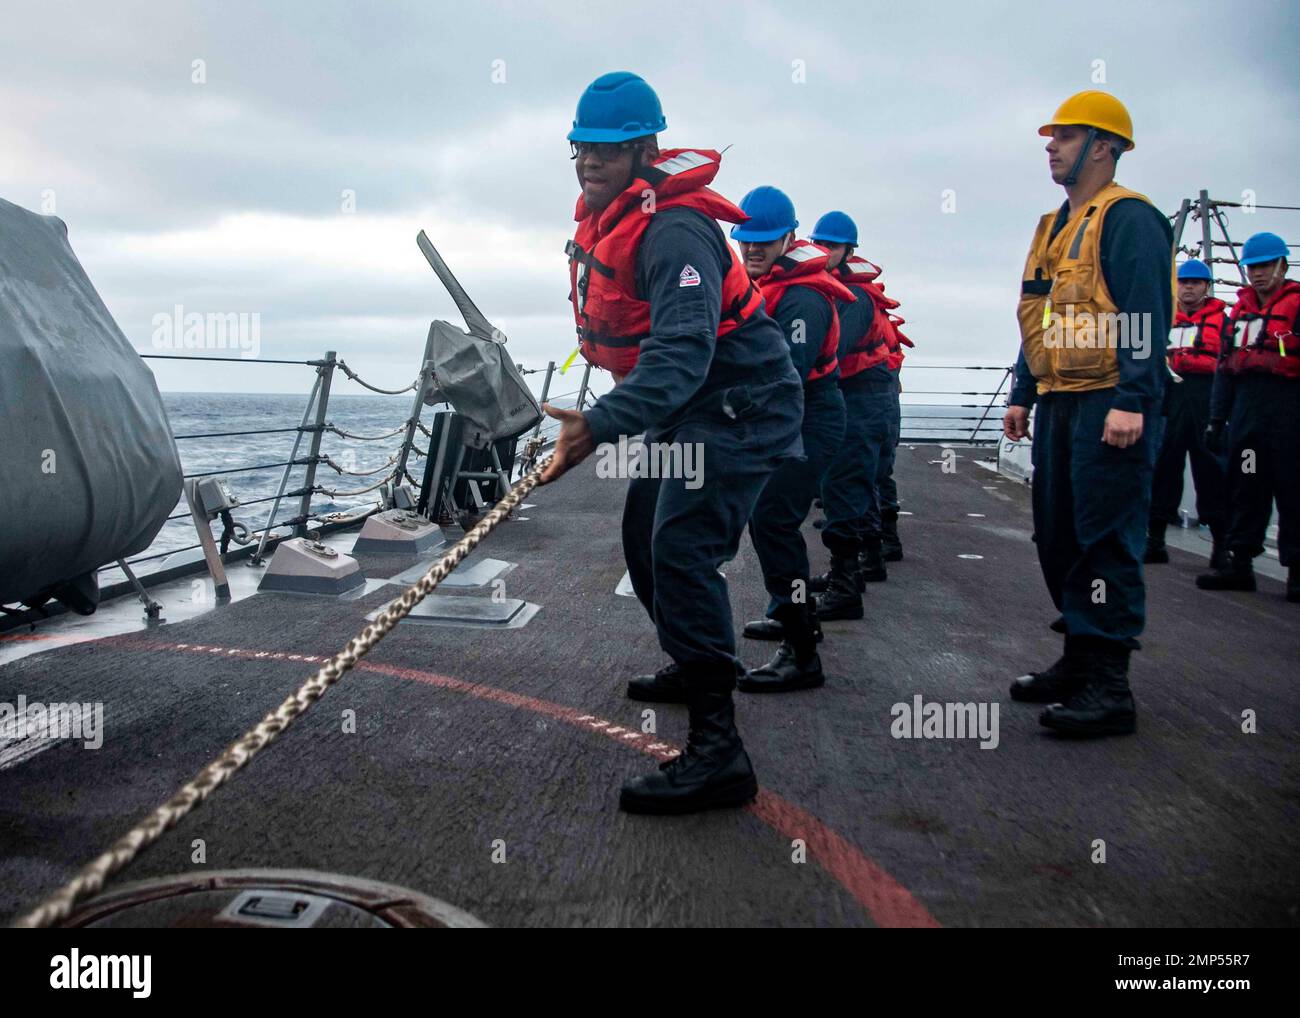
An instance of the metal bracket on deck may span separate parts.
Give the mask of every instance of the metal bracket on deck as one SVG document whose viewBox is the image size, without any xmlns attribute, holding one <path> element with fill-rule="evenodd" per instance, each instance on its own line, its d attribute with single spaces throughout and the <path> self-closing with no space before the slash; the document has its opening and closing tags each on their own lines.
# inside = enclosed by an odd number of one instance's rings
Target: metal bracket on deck
<svg viewBox="0 0 1300 1018">
<path fill-rule="evenodd" d="M 166 621 L 161 617 L 162 605 L 149 597 L 144 587 L 124 559 L 118 559 L 117 564 L 130 582 L 144 605 L 146 620 L 152 622 Z"/>
<path fill-rule="evenodd" d="M 210 574 L 213 579 L 217 600 L 228 600 L 231 596 L 229 584 L 217 546 L 212 534 L 209 521 L 198 493 L 198 482 L 192 479 L 186 481 L 183 486 L 184 495 L 188 504 Z"/>
</svg>

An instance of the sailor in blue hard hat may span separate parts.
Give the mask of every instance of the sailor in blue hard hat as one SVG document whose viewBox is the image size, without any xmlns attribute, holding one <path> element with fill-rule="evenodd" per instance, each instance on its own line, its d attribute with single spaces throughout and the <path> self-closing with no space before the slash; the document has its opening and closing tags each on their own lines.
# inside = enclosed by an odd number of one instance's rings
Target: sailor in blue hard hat
<svg viewBox="0 0 1300 1018">
<path fill-rule="evenodd" d="M 681 813 L 743 805 L 756 797 L 757 781 L 735 724 L 732 694 L 743 668 L 738 658 L 726 582 L 718 568 L 736 555 L 746 522 L 767 479 L 782 461 L 798 453 L 802 392 L 780 333 L 717 222 L 744 222 L 746 213 L 707 186 L 717 173 L 721 154 L 711 149 L 660 150 L 656 134 L 667 126 L 658 97 L 643 78 L 626 71 L 602 75 L 583 92 L 569 137 L 580 189 L 575 238 L 569 243 L 571 299 L 582 354 L 595 366 L 610 370 L 619 384 L 585 411 L 544 408 L 562 423 L 553 458 L 541 478 L 551 483 L 594 452 L 625 469 L 594 472 L 628 486 L 621 533 L 631 585 L 654 625 L 668 665 L 628 683 L 628 695 L 637 700 L 688 705 L 689 734 L 684 751 L 672 761 L 622 785 L 620 808 L 637 813 Z M 632 471 L 630 457 L 609 456 L 619 442 L 643 434 L 653 462 L 670 468 Z"/>
<path fill-rule="evenodd" d="M 1166 353 L 1171 383 L 1166 385 L 1164 406 L 1165 428 L 1152 480 L 1152 496 L 1144 560 L 1146 564 L 1169 563 L 1170 557 L 1165 538 L 1169 525 L 1179 525 L 1186 464 L 1189 457 L 1194 482 L 1198 523 L 1209 528 L 1212 538 L 1211 566 L 1220 569 L 1228 559 L 1224 540 L 1227 512 L 1225 467 L 1220 456 L 1208 447 L 1203 436 L 1210 417 L 1211 390 L 1222 344 L 1227 334 L 1227 307 L 1213 292 L 1211 267 L 1197 259 L 1188 259 L 1178 267 L 1175 314 Z"/>
<path fill-rule="evenodd" d="M 889 320 L 888 302 L 875 282 L 880 268 L 855 254 L 859 233 L 854 219 L 838 209 L 822 215 L 811 233 L 812 240 L 828 252 L 828 269 L 856 294 L 856 302 L 841 309 L 840 387 L 845 396 L 848 420 L 845 442 L 823 481 L 822 500 L 827 515 L 821 538 L 832 555 L 832 571 L 814 579 L 813 590 L 831 588 L 836 557 L 859 555 L 858 586 L 888 580 L 886 561 L 899 561 L 903 558 L 897 527 L 899 509 L 892 481 L 892 461 L 901 421 L 898 379 L 890 355 L 895 334 Z M 823 618 L 834 618 L 839 597 L 832 588 L 819 604 Z"/>
<path fill-rule="evenodd" d="M 765 619 L 749 623 L 744 632 L 751 637 L 781 639 L 774 658 L 741 679 L 738 687 L 747 692 L 772 693 L 819 687 L 825 681 L 817 645 L 820 632 L 810 593 L 809 556 L 801 529 L 820 486 L 820 480 L 843 440 L 845 424 L 844 399 L 838 388 L 839 301 L 853 302 L 853 294 L 826 272 L 826 253 L 815 245 L 795 238 L 798 222 L 791 198 L 780 189 L 766 184 L 750 191 L 740 203 L 749 220 L 732 228 L 747 272 L 762 294 L 766 310 L 782 328 L 797 375 L 803 380 L 802 437 L 805 457 L 782 464 L 768 481 L 753 511 L 749 528 L 770 599 Z M 860 598 L 855 590 L 857 619 L 864 613 Z"/>
<path fill-rule="evenodd" d="M 1215 377 L 1207 439 L 1215 447 L 1226 443 L 1229 509 L 1226 539 L 1230 560 L 1223 566 L 1197 578 L 1197 585 L 1206 590 L 1256 590 L 1252 559 L 1264 552 L 1264 539 L 1274 503 L 1277 511 L 1279 562 L 1288 569 L 1286 600 L 1300 604 L 1300 283 L 1287 278 L 1290 250 L 1283 238 L 1272 232 L 1259 232 L 1247 239 L 1240 258 L 1249 285 L 1240 289 L 1231 313 L 1231 339 L 1225 346 Z"/>
</svg>

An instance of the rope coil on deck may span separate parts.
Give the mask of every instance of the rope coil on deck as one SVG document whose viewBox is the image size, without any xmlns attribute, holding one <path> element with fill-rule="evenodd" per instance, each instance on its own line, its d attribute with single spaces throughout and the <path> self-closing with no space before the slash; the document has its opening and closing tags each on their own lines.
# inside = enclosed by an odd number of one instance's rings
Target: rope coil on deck
<svg viewBox="0 0 1300 1018">
<path fill-rule="evenodd" d="M 549 457 L 527 473 L 461 540 L 420 578 L 287 699 L 204 768 L 168 800 L 36 908 L 16 920 L 15 927 L 31 928 L 48 927 L 68 917 L 76 903 L 101 890 L 109 877 L 125 868 L 146 848 L 174 826 L 283 733 L 295 719 L 312 706 L 450 574 L 467 555 L 521 503 L 537 484 Z"/>
</svg>

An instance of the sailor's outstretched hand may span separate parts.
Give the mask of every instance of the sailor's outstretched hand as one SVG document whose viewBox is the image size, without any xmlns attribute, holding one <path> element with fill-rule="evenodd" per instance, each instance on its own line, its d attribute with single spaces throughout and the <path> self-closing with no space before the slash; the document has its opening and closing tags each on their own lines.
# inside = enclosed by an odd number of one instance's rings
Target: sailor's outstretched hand
<svg viewBox="0 0 1300 1018">
<path fill-rule="evenodd" d="M 541 407 L 548 416 L 562 422 L 552 458 L 538 481 L 543 485 L 555 480 L 589 456 L 594 449 L 595 445 L 590 428 L 583 414 L 576 410 L 558 408 L 545 403 Z"/>
</svg>

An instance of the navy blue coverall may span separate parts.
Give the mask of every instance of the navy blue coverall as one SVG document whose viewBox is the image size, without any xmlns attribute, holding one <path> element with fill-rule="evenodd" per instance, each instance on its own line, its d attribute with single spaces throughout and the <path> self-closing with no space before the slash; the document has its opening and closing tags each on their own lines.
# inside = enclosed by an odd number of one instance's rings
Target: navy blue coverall
<svg viewBox="0 0 1300 1018">
<path fill-rule="evenodd" d="M 880 515 L 897 517 L 900 511 L 894 474 L 896 451 L 901 435 L 901 367 L 889 370 L 893 381 L 891 397 L 890 436 L 880 456 L 876 480 L 876 490 Z"/>
<path fill-rule="evenodd" d="M 801 431 L 805 457 L 784 461 L 770 477 L 754 509 L 748 528 L 764 575 L 765 587 L 770 596 L 768 615 L 772 616 L 778 605 L 792 602 L 797 583 L 802 583 L 801 597 L 806 599 L 810 568 L 806 544 L 801 530 L 825 472 L 843 441 L 845 429 L 845 400 L 838 387 L 838 369 L 814 381 L 807 381 L 837 311 L 821 293 L 797 283 L 787 288 L 774 315 L 785 336 L 795 370 L 804 381 Z"/>
<path fill-rule="evenodd" d="M 1162 399 L 1166 374 L 1166 347 L 1172 319 L 1171 259 L 1172 233 L 1168 222 L 1155 208 L 1138 199 L 1122 199 L 1109 208 L 1101 228 L 1100 257 L 1105 284 L 1120 313 L 1151 316 L 1142 331 L 1145 342 L 1117 348 L 1119 379 L 1117 386 L 1081 392 L 1056 392 L 1038 396 L 1022 348 L 1017 364 L 1010 406 L 1038 407 L 1033 426 L 1032 493 L 1035 539 L 1045 582 L 1070 635 L 1102 638 L 1136 648 L 1145 623 L 1145 590 L 1142 572 L 1154 465 L 1163 432 Z M 1123 449 L 1103 443 L 1104 421 L 1111 408 L 1143 414 L 1143 433 L 1136 443 Z M 1069 204 L 1063 204 L 1052 231 L 1054 237 L 1068 220 Z"/>
<path fill-rule="evenodd" d="M 1150 518 L 1153 524 L 1180 525 L 1179 510 L 1183 493 L 1186 460 L 1190 457 L 1195 491 L 1198 522 L 1210 527 L 1216 541 L 1220 539 L 1226 526 L 1227 508 L 1227 481 L 1223 458 L 1206 447 L 1204 435 L 1209 420 L 1213 375 L 1188 373 L 1178 382 L 1168 378 L 1164 408 L 1165 429 L 1154 472 Z"/>
<path fill-rule="evenodd" d="M 827 522 L 822 532 L 822 542 L 835 557 L 854 557 L 861 551 L 864 536 L 880 536 L 881 501 L 878 490 L 880 462 L 891 437 L 891 420 L 897 400 L 891 395 L 896 383 L 886 363 L 882 362 L 839 381 L 846 410 L 845 440 L 822 480 L 821 496 Z M 867 333 L 876 312 L 866 288 L 847 284 L 857 297 L 855 302 L 837 302 L 841 327 L 840 354 L 845 354 Z"/>
<path fill-rule="evenodd" d="M 1214 378 L 1210 419 L 1227 421 L 1226 472 L 1228 486 L 1225 543 L 1236 555 L 1253 558 L 1263 553 L 1266 532 L 1276 498 L 1279 560 L 1284 567 L 1300 569 L 1300 380 L 1262 372 L 1227 373 L 1221 365 L 1231 350 L 1225 342 Z M 1300 320 L 1291 329 L 1300 329 Z M 1254 469 L 1244 468 L 1249 461 Z"/>
<path fill-rule="evenodd" d="M 640 344 L 637 364 L 622 382 L 584 413 L 596 443 L 610 443 L 645 432 L 646 443 L 697 444 L 702 484 L 685 477 L 631 479 L 622 522 L 623 547 L 633 589 L 656 625 L 661 648 L 684 670 L 686 680 L 698 688 L 729 691 L 744 670 L 735 654 L 735 638 L 726 582 L 717 569 L 734 556 L 758 495 L 778 463 L 801 452 L 802 392 L 778 325 L 761 312 L 719 338 L 723 278 L 732 258 L 717 222 L 694 210 L 676 207 L 653 215 L 637 252 L 637 295 L 650 303 L 650 333 Z"/>
</svg>

